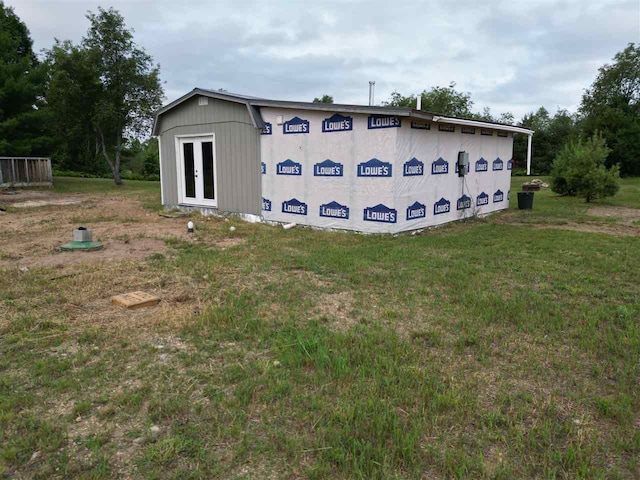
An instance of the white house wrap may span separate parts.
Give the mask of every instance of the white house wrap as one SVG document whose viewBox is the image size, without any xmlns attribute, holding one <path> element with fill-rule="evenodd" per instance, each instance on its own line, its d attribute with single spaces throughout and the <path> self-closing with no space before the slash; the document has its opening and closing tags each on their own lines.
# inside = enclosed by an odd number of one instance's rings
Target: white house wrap
<svg viewBox="0 0 640 480">
<path fill-rule="evenodd" d="M 163 199 L 164 206 L 198 206 L 221 211 L 260 215 L 264 220 L 373 233 L 393 233 L 421 228 L 508 208 L 514 133 L 533 133 L 520 127 L 441 117 L 410 109 L 286 102 L 256 99 L 200 90 L 195 90 L 159 112 L 154 129 L 160 140 Z M 224 131 L 221 124 L 238 122 L 241 116 L 245 126 L 253 124 L 256 136 L 248 141 L 234 138 L 234 130 Z M 236 106 L 235 120 L 219 119 L 217 113 L 226 102 Z M 218 191 L 199 202 L 197 192 L 207 191 L 204 175 L 219 175 L 208 180 Z M 469 162 L 466 175 L 458 176 L 458 152 L 467 152 Z M 203 145 L 203 154 L 193 157 L 193 146 L 185 147 L 190 138 L 183 128 L 192 129 L 196 146 Z M 201 117 L 200 124 L 189 118 L 171 123 L 169 116 L 182 107 L 182 116 Z M 214 146 L 213 164 L 207 167 L 204 161 L 212 155 L 206 153 L 203 142 L 210 139 Z M 206 105 L 192 97 L 210 99 Z M 204 188 L 197 189 L 197 182 L 205 182 Z M 190 197 L 183 196 L 186 190 L 192 191 Z M 254 182 L 258 173 L 262 181 Z"/>
</svg>

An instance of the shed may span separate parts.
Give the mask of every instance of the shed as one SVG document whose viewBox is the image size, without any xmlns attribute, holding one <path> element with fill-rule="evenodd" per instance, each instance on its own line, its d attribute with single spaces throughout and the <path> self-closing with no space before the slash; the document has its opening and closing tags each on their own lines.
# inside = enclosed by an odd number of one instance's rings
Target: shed
<svg viewBox="0 0 640 480">
<path fill-rule="evenodd" d="M 409 108 L 329 104 L 270 100 L 201 89 L 195 89 L 163 108 L 156 115 L 153 134 L 159 139 L 162 203 L 165 207 L 196 208 L 206 213 L 233 213 L 258 216 L 265 221 L 295 223 L 323 228 L 342 229 L 373 233 L 393 233 L 427 227 L 508 208 L 514 134 L 533 135 L 532 131 L 521 127 L 443 116 Z M 468 159 L 467 167 L 458 168 L 459 160 Z"/>
</svg>

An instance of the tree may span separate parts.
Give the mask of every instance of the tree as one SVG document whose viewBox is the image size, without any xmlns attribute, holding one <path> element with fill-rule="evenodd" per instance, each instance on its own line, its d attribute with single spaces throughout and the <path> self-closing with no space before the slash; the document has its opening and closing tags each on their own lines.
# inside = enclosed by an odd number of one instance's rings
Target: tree
<svg viewBox="0 0 640 480">
<path fill-rule="evenodd" d="M 607 169 L 605 162 L 610 151 L 601 133 L 597 132 L 585 142 L 582 138 L 568 142 L 556 157 L 554 161 L 551 173 L 553 191 L 562 195 L 580 196 L 585 198 L 586 202 L 599 198 L 615 195 L 619 188 L 619 169 L 617 165 Z"/>
<path fill-rule="evenodd" d="M 333 97 L 330 95 L 326 94 L 321 97 L 322 98 L 317 98 L 317 97 L 313 99 L 313 103 L 322 103 L 333 104 L 334 102 Z"/>
<path fill-rule="evenodd" d="M 59 169 L 96 174 L 104 174 L 110 171 L 102 156 L 93 125 L 95 103 L 100 94 L 101 84 L 89 57 L 89 52 L 80 46 L 73 45 L 70 41 L 57 41 L 47 55 L 47 61 L 50 66 L 49 86 L 46 95 L 47 105 L 52 114 L 49 129 L 57 140 L 57 147 L 54 157 L 54 163 Z"/>
<path fill-rule="evenodd" d="M 31 39 L 27 27 L 15 14 L 12 9 L 0 1 L 0 155 L 48 155 L 52 138 L 43 133 L 43 124 L 46 114 L 42 111 L 43 103 L 42 98 L 45 87 L 46 69 L 40 63 L 33 52 Z"/>
<path fill-rule="evenodd" d="M 514 125 L 515 123 L 515 118 L 512 112 L 503 112 L 495 121 L 498 123 L 500 123 L 508 125 Z"/>
<path fill-rule="evenodd" d="M 122 175 L 126 180 L 128 176 L 135 179 L 142 179 L 159 180 L 159 154 L 158 143 L 156 139 L 151 138 L 143 142 L 137 139 L 130 140 L 123 149 L 122 156 Z"/>
<path fill-rule="evenodd" d="M 422 98 L 421 110 L 432 113 L 455 117 L 462 117 L 500 123 L 510 124 L 514 124 L 514 118 L 512 112 L 507 112 L 502 114 L 497 118 L 492 115 L 489 107 L 484 107 L 482 113 L 474 113 L 472 110 L 474 103 L 471 99 L 470 93 L 460 92 L 455 89 L 456 83 L 452 81 L 448 87 L 432 87 L 429 91 L 425 90 L 420 94 Z M 391 95 L 389 101 L 383 102 L 383 106 L 396 107 L 406 107 L 415 108 L 417 103 L 417 97 L 414 95 L 405 96 L 395 90 Z"/>
<path fill-rule="evenodd" d="M 163 94 L 159 79 L 159 67 L 153 64 L 151 57 L 134 43 L 132 32 L 126 28 L 124 18 L 114 9 L 105 10 L 99 7 L 97 15 L 90 12 L 87 16 L 91 25 L 80 46 L 74 46 L 69 42 L 57 43 L 49 54 L 52 71 L 47 99 L 56 115 L 60 115 L 66 127 L 81 136 L 86 136 L 86 128 L 90 129 L 95 153 L 100 154 L 110 169 L 116 184 L 122 184 L 120 172 L 123 148 L 127 141 L 148 134 L 154 112 L 160 107 Z M 71 146 L 67 145 L 65 149 L 70 150 Z"/>
<path fill-rule="evenodd" d="M 159 79 L 159 66 L 154 66 L 151 57 L 135 45 L 132 34 L 126 27 L 123 17 L 114 9 L 105 10 L 99 7 L 99 14 L 90 13 L 87 17 L 92 24 L 83 43 L 88 52 L 91 63 L 95 68 L 102 87 L 96 101 L 93 116 L 93 124 L 103 156 L 112 170 L 116 184 L 121 184 L 120 167 L 123 138 L 145 134 L 150 128 L 153 113 L 161 106 L 163 92 Z"/>
<path fill-rule="evenodd" d="M 471 117 L 474 115 L 472 111 L 473 102 L 469 93 L 460 92 L 455 89 L 455 82 L 451 82 L 448 87 L 432 87 L 429 91 L 425 90 L 421 93 L 422 99 L 422 104 L 421 109 L 428 112 L 457 117 Z M 384 106 L 395 107 L 416 107 L 416 95 L 405 96 L 394 90 L 389 101 L 383 103 Z"/>
<path fill-rule="evenodd" d="M 578 138 L 578 128 L 576 122 L 576 116 L 565 110 L 560 109 L 552 117 L 546 108 L 541 107 L 535 112 L 531 112 L 524 116 L 521 123 L 523 127 L 534 130 L 532 157 L 532 170 L 537 174 L 548 174 L 551 169 L 554 159 L 568 141 Z M 523 168 L 525 163 L 527 150 L 527 138 L 523 135 L 519 135 L 514 138 L 514 146 L 513 159 L 515 168 Z"/>
<path fill-rule="evenodd" d="M 146 178 L 159 180 L 160 173 L 159 154 L 159 147 L 157 139 L 151 138 L 146 142 L 143 153 L 144 157 L 143 172 Z"/>
<path fill-rule="evenodd" d="M 590 88 L 585 91 L 579 111 L 581 116 L 584 134 L 591 135 L 597 131 L 601 131 L 611 151 L 608 160 L 608 165 L 619 164 L 622 175 L 640 175 L 640 109 L 640 46 L 632 43 L 615 55 L 613 64 L 606 64 L 600 68 L 597 76 Z"/>
</svg>

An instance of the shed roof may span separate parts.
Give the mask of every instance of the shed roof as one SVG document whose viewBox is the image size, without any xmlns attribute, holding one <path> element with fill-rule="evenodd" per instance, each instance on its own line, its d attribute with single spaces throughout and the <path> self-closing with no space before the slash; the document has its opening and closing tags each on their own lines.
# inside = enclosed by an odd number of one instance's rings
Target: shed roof
<svg viewBox="0 0 640 480">
<path fill-rule="evenodd" d="M 194 88 L 192 91 L 168 104 L 156 112 L 153 129 L 153 135 L 158 135 L 158 117 L 196 95 L 238 103 L 245 104 L 256 128 L 264 128 L 264 123 L 258 107 L 270 107 L 301 110 L 367 114 L 372 115 L 391 115 L 429 121 L 481 127 L 526 134 L 534 134 L 533 130 L 522 127 L 492 122 L 446 116 L 405 107 L 391 107 L 321 103 L 273 100 L 225 92 Z"/>
</svg>

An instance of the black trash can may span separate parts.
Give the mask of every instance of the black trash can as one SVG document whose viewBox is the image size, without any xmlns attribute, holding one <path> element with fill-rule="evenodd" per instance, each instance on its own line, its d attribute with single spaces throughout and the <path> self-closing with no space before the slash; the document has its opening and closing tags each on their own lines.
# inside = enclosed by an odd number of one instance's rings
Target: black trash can
<svg viewBox="0 0 640 480">
<path fill-rule="evenodd" d="M 534 192 L 518 192 L 518 209 L 532 209 L 534 196 Z"/>
</svg>

